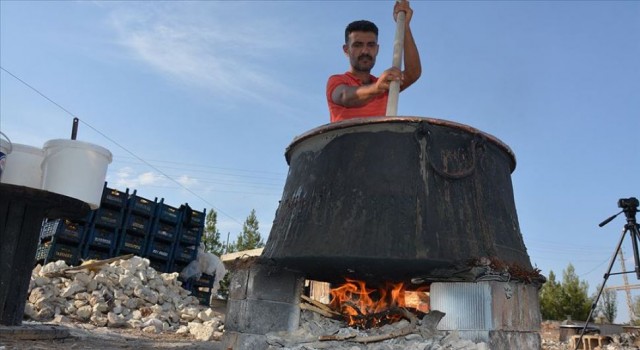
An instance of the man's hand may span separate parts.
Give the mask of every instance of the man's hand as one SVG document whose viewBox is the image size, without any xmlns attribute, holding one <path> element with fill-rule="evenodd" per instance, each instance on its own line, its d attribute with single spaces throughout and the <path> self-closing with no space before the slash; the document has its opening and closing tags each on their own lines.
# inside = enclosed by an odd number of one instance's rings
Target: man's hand
<svg viewBox="0 0 640 350">
<path fill-rule="evenodd" d="M 379 93 L 383 93 L 389 90 L 390 85 L 392 81 L 399 81 L 401 85 L 404 78 L 401 70 L 395 67 L 393 67 L 383 71 L 375 84 L 376 88 L 379 92 Z"/>
<path fill-rule="evenodd" d="M 394 20 L 397 21 L 397 16 L 400 11 L 405 12 L 405 26 L 408 26 L 410 22 L 412 17 L 413 11 L 410 6 L 408 0 L 401 0 L 396 2 L 394 6 Z"/>
</svg>

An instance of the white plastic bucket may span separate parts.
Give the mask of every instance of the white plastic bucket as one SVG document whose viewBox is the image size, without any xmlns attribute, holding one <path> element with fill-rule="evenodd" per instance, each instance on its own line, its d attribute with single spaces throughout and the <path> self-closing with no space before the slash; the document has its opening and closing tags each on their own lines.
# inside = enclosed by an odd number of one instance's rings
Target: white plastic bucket
<svg viewBox="0 0 640 350">
<path fill-rule="evenodd" d="M 6 156 L 6 165 L 0 182 L 4 183 L 41 189 L 42 177 L 42 170 L 41 166 L 44 156 L 43 151 L 41 148 L 20 144 L 13 143 L 13 148 L 11 153 Z"/>
<path fill-rule="evenodd" d="M 43 176 L 42 189 L 48 191 L 61 194 L 84 201 L 93 209 L 97 209 L 100 205 L 102 193 L 108 165 L 112 160 L 112 155 L 110 151 L 102 147 L 81 141 L 65 139 L 48 140 L 43 146 L 44 158 L 42 165 Z"/>
<path fill-rule="evenodd" d="M 5 133 L 0 132 L 0 180 L 2 177 L 2 175 L 5 168 L 6 162 L 6 156 L 12 152 L 12 144 L 8 137 L 4 134 Z"/>
</svg>

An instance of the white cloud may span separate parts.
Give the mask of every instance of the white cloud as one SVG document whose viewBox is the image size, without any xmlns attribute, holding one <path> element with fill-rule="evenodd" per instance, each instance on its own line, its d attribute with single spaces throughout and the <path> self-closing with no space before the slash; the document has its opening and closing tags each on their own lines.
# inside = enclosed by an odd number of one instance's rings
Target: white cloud
<svg viewBox="0 0 640 350">
<path fill-rule="evenodd" d="M 227 101 L 231 98 L 250 100 L 281 109 L 289 109 L 284 96 L 306 99 L 303 95 L 289 86 L 290 84 L 268 73 L 265 68 L 278 65 L 277 58 L 288 54 L 287 47 L 295 47 L 294 38 L 285 36 L 288 32 L 286 23 L 277 18 L 263 19 L 254 17 L 248 18 L 230 18 L 228 11 L 220 10 L 218 3 L 204 2 L 195 7 L 165 3 L 160 6 L 156 2 L 152 8 L 127 6 L 123 8 L 116 7 L 110 18 L 110 23 L 116 31 L 119 43 L 126 48 L 133 57 L 147 64 L 155 70 L 180 82 L 209 90 L 221 101 Z"/>
<path fill-rule="evenodd" d="M 108 182 L 114 182 L 116 188 L 130 188 L 134 189 L 143 186 L 165 186 L 169 181 L 162 175 L 152 172 L 137 173 L 132 167 L 124 167 L 116 170 L 112 175 L 115 179 L 108 178 Z"/>
<path fill-rule="evenodd" d="M 183 186 L 189 188 L 191 188 L 198 185 L 199 183 L 199 181 L 187 175 L 181 175 L 176 181 L 182 185 Z"/>
</svg>

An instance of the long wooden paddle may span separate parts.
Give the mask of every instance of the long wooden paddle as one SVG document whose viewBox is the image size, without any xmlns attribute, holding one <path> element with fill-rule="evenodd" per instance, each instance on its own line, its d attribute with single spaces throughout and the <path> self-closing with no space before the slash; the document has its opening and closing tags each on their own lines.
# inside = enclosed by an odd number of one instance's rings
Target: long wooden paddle
<svg viewBox="0 0 640 350">
<path fill-rule="evenodd" d="M 405 11 L 401 11 L 397 14 L 396 25 L 396 31 L 394 41 L 394 46 L 392 66 L 401 69 L 402 58 L 403 54 L 404 44 L 405 22 Z M 400 88 L 400 81 L 391 81 L 386 112 L 386 116 L 397 116 L 398 103 Z M 405 0 L 397 0 L 401 2 Z"/>
</svg>

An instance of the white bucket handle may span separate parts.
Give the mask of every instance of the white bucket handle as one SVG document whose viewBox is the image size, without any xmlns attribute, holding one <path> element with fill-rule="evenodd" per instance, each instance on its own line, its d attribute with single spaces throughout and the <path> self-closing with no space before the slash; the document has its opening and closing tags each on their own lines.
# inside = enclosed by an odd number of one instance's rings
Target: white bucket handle
<svg viewBox="0 0 640 350">
<path fill-rule="evenodd" d="M 7 154 L 11 153 L 12 151 L 12 144 L 10 140 L 7 135 L 3 133 L 0 130 L 0 135 L 4 137 L 7 141 L 9 145 L 8 153 Z"/>
</svg>

